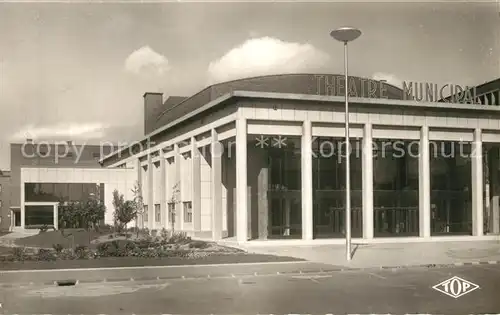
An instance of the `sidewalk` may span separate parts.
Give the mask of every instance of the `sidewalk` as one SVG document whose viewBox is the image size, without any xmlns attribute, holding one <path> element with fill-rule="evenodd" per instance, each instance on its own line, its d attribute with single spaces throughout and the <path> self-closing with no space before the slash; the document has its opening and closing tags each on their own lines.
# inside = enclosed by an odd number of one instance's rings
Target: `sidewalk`
<svg viewBox="0 0 500 315">
<path fill-rule="evenodd" d="M 352 268 L 373 268 L 413 266 L 477 264 L 481 263 L 500 264 L 500 241 L 468 241 L 464 242 L 436 242 L 414 243 L 372 244 L 352 245 L 353 256 L 350 262 L 346 260 L 345 245 L 288 246 L 239 246 L 251 253 L 256 253 L 301 258 L 313 262 Z"/>
</svg>

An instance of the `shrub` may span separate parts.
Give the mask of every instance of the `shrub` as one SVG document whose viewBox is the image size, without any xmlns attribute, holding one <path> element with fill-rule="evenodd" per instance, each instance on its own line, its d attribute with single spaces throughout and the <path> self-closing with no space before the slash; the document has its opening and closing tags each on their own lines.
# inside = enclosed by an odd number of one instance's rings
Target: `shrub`
<svg viewBox="0 0 500 315">
<path fill-rule="evenodd" d="M 128 252 L 128 256 L 136 257 L 140 257 L 140 255 L 142 251 L 137 247 L 136 247 L 132 249 Z"/>
<path fill-rule="evenodd" d="M 184 258 L 189 256 L 190 251 L 177 249 L 175 250 L 173 250 L 169 251 L 168 256 L 169 257 L 173 257 Z"/>
<path fill-rule="evenodd" d="M 124 247 L 127 252 L 128 253 L 129 253 L 136 249 L 137 247 L 135 243 L 131 241 L 128 241 L 126 242 Z"/>
<path fill-rule="evenodd" d="M 71 249 L 64 249 L 59 253 L 58 254 L 58 258 L 65 260 L 71 260 L 76 258 L 76 256 L 73 250 Z"/>
<path fill-rule="evenodd" d="M 42 248 L 38 250 L 37 256 L 38 260 L 45 261 L 51 261 L 56 260 L 56 258 L 54 254 L 51 250 Z"/>
<path fill-rule="evenodd" d="M 153 247 L 154 247 L 154 243 L 149 240 L 140 240 L 135 243 L 136 244 L 138 248 L 143 249 L 147 249 Z"/>
<path fill-rule="evenodd" d="M 188 243 L 191 239 L 191 238 L 186 236 L 188 235 L 184 232 L 180 232 L 176 233 L 173 233 L 168 242 L 171 243 L 180 244 L 184 244 Z"/>
<path fill-rule="evenodd" d="M 170 235 L 170 234 L 167 229 L 163 228 L 162 229 L 160 232 L 160 235 L 163 240 L 167 241 L 169 239 Z"/>
<path fill-rule="evenodd" d="M 58 243 L 59 244 L 53 244 L 52 246 L 54 250 L 55 250 L 57 254 L 60 254 L 64 248 L 64 246 L 63 245 Z"/>
<path fill-rule="evenodd" d="M 201 241 L 194 241 L 189 244 L 189 248 L 204 249 L 208 247 L 209 247 L 208 243 Z"/>
<path fill-rule="evenodd" d="M 26 249 L 23 247 L 15 247 L 13 248 L 12 249 L 12 254 L 15 260 L 20 261 L 24 261 L 26 254 Z"/>
<path fill-rule="evenodd" d="M 100 256 L 106 256 L 107 252 L 108 252 L 109 244 L 108 242 L 104 242 L 106 243 L 101 243 L 97 245 L 97 254 Z"/>
<path fill-rule="evenodd" d="M 84 259 L 88 257 L 89 256 L 88 247 L 87 247 L 83 245 L 77 245 L 75 248 L 75 255 L 77 259 Z"/>
<path fill-rule="evenodd" d="M 121 257 L 129 255 L 133 251 L 134 251 L 137 246 L 133 241 L 127 240 L 114 240 L 112 241 L 98 244 L 97 249 L 97 254 L 102 257 Z"/>
<path fill-rule="evenodd" d="M 16 258 L 11 255 L 1 255 L 0 258 L 0 262 L 14 262 Z"/>
</svg>

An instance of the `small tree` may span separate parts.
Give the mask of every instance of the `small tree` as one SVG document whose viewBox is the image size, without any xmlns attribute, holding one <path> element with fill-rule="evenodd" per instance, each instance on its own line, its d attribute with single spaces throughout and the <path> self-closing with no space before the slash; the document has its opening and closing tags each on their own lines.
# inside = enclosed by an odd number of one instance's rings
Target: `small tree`
<svg viewBox="0 0 500 315">
<path fill-rule="evenodd" d="M 59 229 L 62 230 L 66 228 L 77 228 L 81 227 L 81 222 L 83 221 L 82 216 L 82 210 L 79 202 L 71 201 L 67 202 L 61 201 L 58 208 L 59 216 L 58 221 L 59 219 Z"/>
<path fill-rule="evenodd" d="M 168 214 L 171 216 L 170 218 L 172 233 L 173 234 L 175 230 L 175 221 L 177 209 L 177 204 L 181 203 L 180 202 L 180 196 L 179 198 L 180 192 L 180 187 L 179 189 L 180 184 L 178 181 L 172 188 L 172 192 L 171 196 L 168 201 L 168 204 L 173 204 L 174 206 L 171 213 Z"/>
<path fill-rule="evenodd" d="M 141 228 L 143 228 L 143 220 L 144 208 L 142 192 L 141 186 L 137 180 L 132 191 L 134 195 L 133 204 L 133 205 L 135 213 L 135 221 L 137 237 L 138 237 L 139 233 L 139 229 L 138 222 L 140 216 L 141 218 Z"/>
<path fill-rule="evenodd" d="M 113 205 L 115 209 L 114 214 L 114 219 L 115 227 L 117 228 L 118 232 L 122 232 L 126 225 L 136 217 L 136 209 L 134 201 L 126 200 L 125 202 L 124 195 L 119 193 L 118 190 L 113 190 Z"/>
<path fill-rule="evenodd" d="M 88 230 L 92 227 L 97 230 L 99 223 L 105 215 L 106 207 L 102 201 L 95 198 L 91 198 L 81 203 L 83 214 L 86 223 L 86 229 Z"/>
</svg>

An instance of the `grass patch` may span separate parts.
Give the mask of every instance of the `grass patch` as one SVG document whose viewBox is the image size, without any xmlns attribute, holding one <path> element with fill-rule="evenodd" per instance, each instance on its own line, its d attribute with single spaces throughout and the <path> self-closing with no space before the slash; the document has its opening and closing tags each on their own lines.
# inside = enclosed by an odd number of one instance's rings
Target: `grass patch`
<svg viewBox="0 0 500 315">
<path fill-rule="evenodd" d="M 26 237 L 15 240 L 15 244 L 19 246 L 24 246 L 46 248 L 52 248 L 54 244 L 59 244 L 66 248 L 70 248 L 72 244 L 76 245 L 80 245 L 91 246 L 91 241 L 102 235 L 104 233 L 93 231 L 87 231 L 83 229 L 64 229 L 64 235 L 59 231 L 49 231 Z M 68 234 L 72 234 L 72 236 L 67 236 Z"/>
</svg>

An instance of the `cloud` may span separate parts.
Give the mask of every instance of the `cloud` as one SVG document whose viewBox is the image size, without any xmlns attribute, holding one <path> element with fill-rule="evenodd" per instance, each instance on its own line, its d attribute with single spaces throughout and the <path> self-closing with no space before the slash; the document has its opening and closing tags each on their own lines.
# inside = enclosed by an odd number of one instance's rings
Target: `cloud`
<svg viewBox="0 0 500 315">
<path fill-rule="evenodd" d="M 66 123 L 68 124 L 63 124 L 47 126 L 39 126 L 29 125 L 24 127 L 13 135 L 12 134 L 11 140 L 16 141 L 23 141 L 26 139 L 63 140 L 84 139 L 86 140 L 100 138 L 104 137 L 107 126 L 99 123 L 86 123 L 82 124 L 72 123 Z"/>
<path fill-rule="evenodd" d="M 148 75 L 152 74 L 161 75 L 165 74 L 170 68 L 168 60 L 166 57 L 156 52 L 148 46 L 143 46 L 130 54 L 125 61 L 125 70 L 131 73 L 136 74 L 144 74 Z"/>
<path fill-rule="evenodd" d="M 326 65 L 329 59 L 328 55 L 310 44 L 306 44 L 291 42 L 286 42 L 275 38 L 267 37 L 253 38 L 232 49 L 219 59 L 211 62 L 208 69 L 209 84 L 243 78 L 262 75 L 295 73 L 319 70 Z"/>
<path fill-rule="evenodd" d="M 402 88 L 403 84 L 403 81 L 399 79 L 399 78 L 392 74 L 378 72 L 374 74 L 373 74 L 372 78 L 375 80 L 379 81 L 380 80 L 384 80 L 388 83 L 393 85 L 399 88 Z"/>
</svg>

